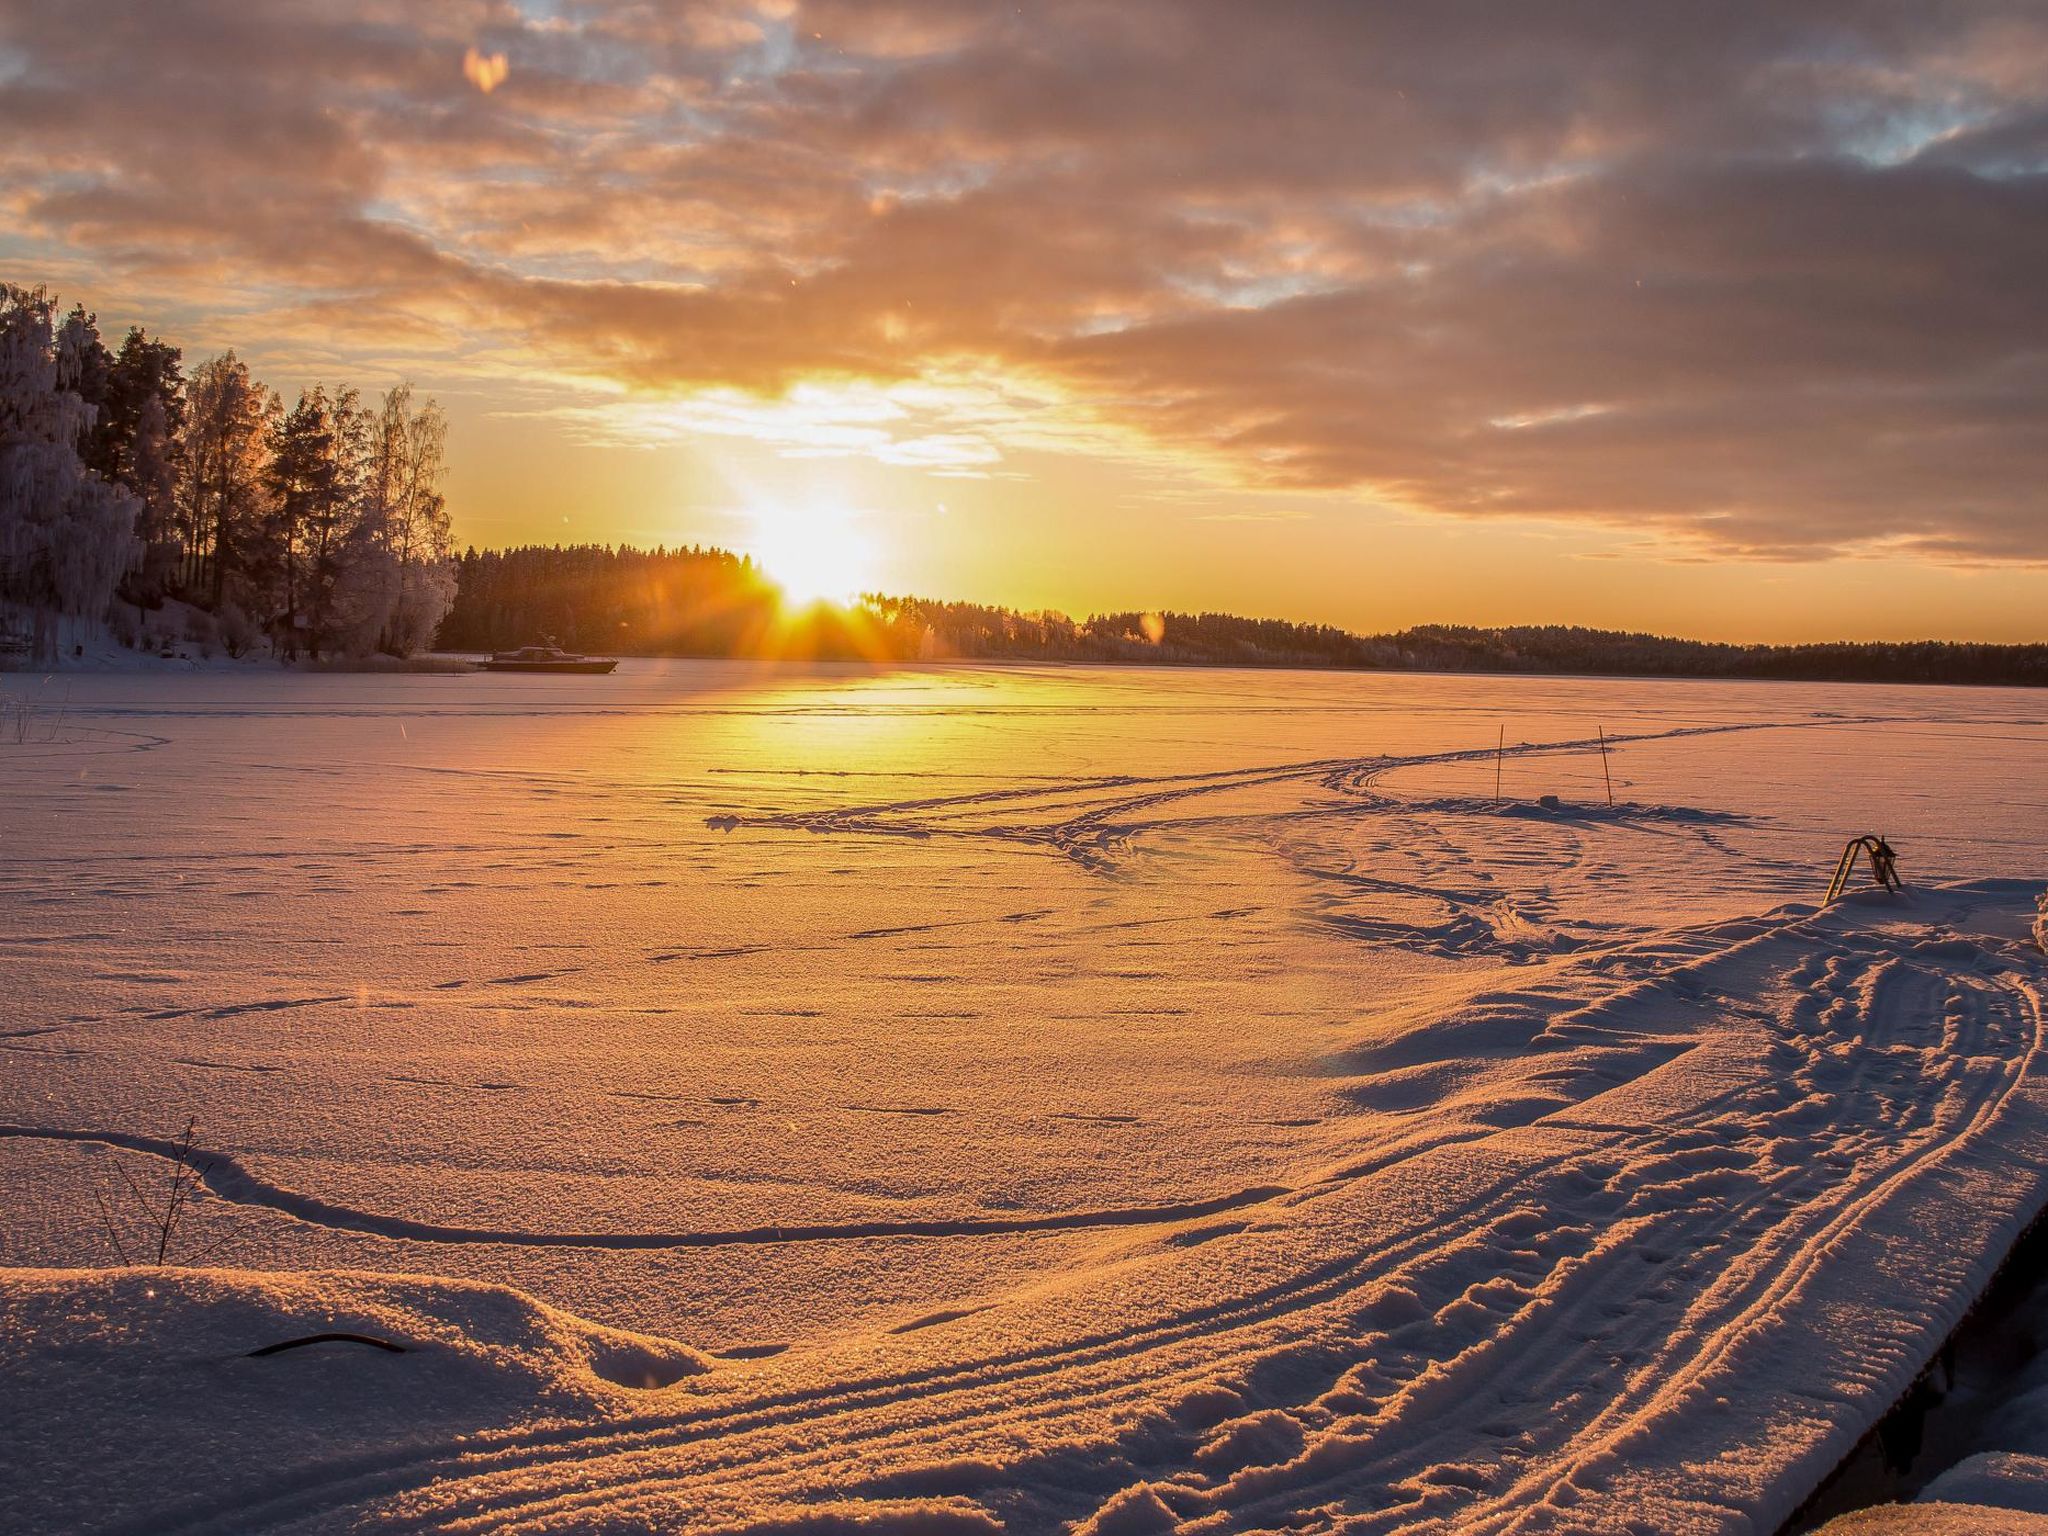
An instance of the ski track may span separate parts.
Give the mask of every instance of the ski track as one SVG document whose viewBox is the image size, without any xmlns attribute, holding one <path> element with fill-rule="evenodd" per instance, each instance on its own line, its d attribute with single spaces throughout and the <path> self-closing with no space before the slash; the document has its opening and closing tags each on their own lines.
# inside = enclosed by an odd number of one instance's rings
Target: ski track
<svg viewBox="0 0 2048 1536">
<path fill-rule="evenodd" d="M 1550 1095 L 1503 1124 L 1406 1123 L 1286 1191 L 1266 1191 L 1250 1222 L 1185 1227 L 1166 1243 L 1210 1300 L 1020 1348 L 928 1360 L 911 1368 L 776 1378 L 772 1359 L 750 1377 L 689 1387 L 697 1401 L 601 1422 L 481 1433 L 445 1447 L 347 1459 L 281 1476 L 265 1495 L 161 1511 L 119 1532 L 576 1530 L 639 1519 L 740 1527 L 837 1500 L 863 1502 L 880 1530 L 911 1501 L 939 1499 L 930 1528 L 1049 1530 L 1097 1512 L 1112 1526 L 1117 1500 L 1155 1502 L 1203 1533 L 1340 1523 L 1346 1532 L 1626 1529 L 1585 1516 L 1644 1449 L 1719 1433 L 1738 1446 L 1742 1420 L 1713 1412 L 1714 1392 L 1770 1360 L 1801 1313 L 1921 1187 L 1994 1140 L 2041 1047 L 2041 963 L 2018 943 L 1927 929 L 1916 936 L 1871 907 L 1851 905 L 1659 935 L 1467 1008 L 1480 1021 L 1521 1020 L 1523 1044 L 1503 1068 Z M 1697 1469 L 1671 1478 L 1641 1529 L 1769 1529 L 1802 1490 L 1744 1499 Z M 1899 1342 L 1821 1404 L 1838 1453 L 1916 1370 L 1928 1319 L 1907 1315 Z M 1656 1115 L 1638 1107 L 1671 1073 L 1724 1085 Z M 1459 1191 L 1403 1220 L 1373 1219 L 1437 1175 Z M 935 1311 L 896 1330 L 905 1339 L 948 1334 L 985 1307 Z M 1441 1043 L 1446 1060 L 1466 1053 L 1455 1027 Z M 1252 1243 L 1257 1264 L 1228 1257 Z"/>
<path fill-rule="evenodd" d="M 729 1345 L 719 1367 L 616 1408 L 329 1456 L 110 1521 L 106 1534 L 699 1530 L 1150 1533 L 1297 1530 L 1475 1533 L 1770 1531 L 1909 1382 L 2048 1185 L 2037 1062 L 2044 1025 L 2040 946 L 1969 926 L 1975 912 L 2035 899 L 2017 880 L 1927 890 L 1903 907 L 1862 900 L 1651 932 L 1560 893 L 1625 887 L 1635 858 L 1737 862 L 1765 888 L 1810 892 L 1812 868 L 1728 841 L 1743 817 L 1673 805 L 1542 806 L 1386 790 L 1390 770 L 1492 760 L 1491 747 L 1160 775 L 1004 776 L 985 788 L 817 810 L 719 809 L 712 831 L 975 841 L 1065 859 L 1092 877 L 1125 877 L 1139 844 L 1239 842 L 1283 863 L 1303 923 L 1359 947 L 1531 967 L 1407 1031 L 1332 1056 L 1333 1088 L 1357 1113 L 1264 1123 L 1317 1128 L 1274 1182 L 1153 1203 L 953 1218 L 608 1232 L 457 1226 L 342 1204 L 269 1181 L 233 1152 L 196 1152 L 204 1186 L 221 1201 L 375 1241 L 614 1251 L 895 1242 L 910 1265 L 923 1245 L 1092 1230 L 1098 1252 L 1047 1284 L 924 1307 L 865 1334 Z M 1097 922 L 1046 906 L 812 933 L 806 942 L 678 944 L 636 952 L 624 965 L 938 945 L 954 930 L 1044 923 L 1068 937 L 1279 913 L 1280 903 Z M 485 860 L 424 891 L 471 889 L 521 860 L 567 874 L 670 851 L 665 838 L 604 833 L 463 842 L 364 842 L 383 862 Z M 90 880 L 108 901 L 147 890 L 159 856 L 99 854 L 9 874 L 10 894 L 42 902 Z M 201 880 L 320 879 L 338 851 L 318 847 L 181 851 Z M 304 994 L 129 1011 L 148 1020 L 209 1022 L 365 1002 L 308 988 Z M 116 1128 L 0 1123 L 0 1139 L 94 1145 L 163 1160 L 176 1145 Z M 846 1116 L 943 1122 L 958 1110 L 907 1082 L 828 1105 Z M 391 763 L 421 773 L 511 778 L 534 795 L 679 792 L 677 784 L 598 785 L 576 776 Z M 1607 746 L 1875 721 L 1841 718 L 1686 726 L 1605 737 Z M 524 988 L 585 973 L 575 966 L 420 980 L 433 993 Z M 839 717 L 838 708 L 754 710 L 557 708 L 566 715 Z M 212 1073 L 278 1074 L 279 1064 L 192 1053 L 167 1060 Z M 13 1053 L 90 1054 L 29 1040 L 95 1018 L 4 1031 Z M 613 1097 L 759 1108 L 760 1099 L 615 1089 Z M 1507 746 L 1507 758 L 1588 752 L 1586 738 Z M 1116 1129 L 1145 1116 L 1074 1109 L 1041 1116 Z M 523 1085 L 386 1074 L 387 1080 L 468 1092 Z M 269 721 L 295 710 L 222 708 L 173 713 Z M 432 718 L 436 710 L 362 708 L 321 718 Z M 1862 1337 L 1820 1319 L 1862 1299 Z M 16 935 L 5 944 L 51 946 L 94 935 Z M 1873 1278 L 1886 1263 L 1912 1268 L 1917 1288 Z M 884 973 L 896 985 L 947 979 L 936 969 Z"/>
<path fill-rule="evenodd" d="M 1034 1216 L 768 1225 L 738 1229 L 650 1232 L 567 1232 L 471 1227 L 426 1222 L 350 1207 L 286 1188 L 255 1175 L 233 1156 L 194 1146 L 190 1158 L 206 1190 L 235 1205 L 267 1209 L 311 1225 L 393 1239 L 438 1244 L 488 1244 L 535 1248 L 587 1248 L 623 1251 L 770 1245 L 900 1237 L 944 1238 L 1168 1224 L 1263 1204 L 1291 1191 L 1279 1186 L 1257 1186 L 1212 1197 L 1149 1206 L 1051 1212 Z M 164 1159 L 177 1159 L 180 1145 L 166 1139 L 107 1129 L 56 1128 L 0 1123 L 0 1138 L 95 1144 Z M 441 1079 L 402 1077 L 393 1080 L 430 1086 L 502 1090 L 516 1085 L 493 1083 L 463 1084 Z M 952 1111 L 919 1107 L 903 1108 L 851 1105 L 852 1112 L 929 1116 Z M 183 1065 L 264 1073 L 281 1070 L 274 1067 L 180 1059 Z"/>
<path fill-rule="evenodd" d="M 924 838 L 951 836 L 1040 844 L 1097 873 L 1114 873 L 1118 856 L 1136 836 L 1161 824 L 1136 817 L 1186 799 L 1290 783 L 1314 784 L 1357 803 L 1281 813 L 1281 818 L 1322 817 L 1386 808 L 1386 799 L 1371 788 L 1373 780 L 1392 769 L 1491 760 L 1497 749 L 1473 749 L 1399 756 L 1324 759 L 1245 770 L 1214 771 L 1144 778 L 1106 776 L 819 810 L 721 815 L 708 819 L 717 829 L 786 828 L 814 833 Z M 1006 808 L 1073 799 L 1127 789 L 1138 789 L 1049 822 L 961 824 L 961 815 L 990 807 Z M 1690 726 L 1603 738 L 1606 747 L 1742 732 L 1799 729 L 1810 724 L 1842 725 L 1842 720 L 1822 722 L 1761 722 Z M 1595 737 L 1520 744 L 1500 750 L 1499 755 L 1516 758 L 1584 753 L 1601 744 Z M 1605 820 L 1626 825 L 1669 813 L 1652 807 L 1613 807 Z M 1719 819 L 1711 813 L 1681 812 L 1687 819 L 1708 822 Z M 1465 808 L 1476 812 L 1485 802 L 1465 802 Z"/>
</svg>

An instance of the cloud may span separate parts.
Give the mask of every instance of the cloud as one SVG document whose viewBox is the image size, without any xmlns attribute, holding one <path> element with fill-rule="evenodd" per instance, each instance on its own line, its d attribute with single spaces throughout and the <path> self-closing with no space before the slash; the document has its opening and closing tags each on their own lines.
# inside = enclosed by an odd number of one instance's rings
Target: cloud
<svg viewBox="0 0 2048 1536">
<path fill-rule="evenodd" d="M 1060 0 L 1018 9 L 947 0 L 726 0 L 687 8 L 469 0 L 450 5 L 16 0 L 1 17 L 0 174 L 20 251 L 93 260 L 108 282 L 245 308 L 359 351 L 482 348 L 510 390 L 535 370 L 603 382 L 615 437 L 671 429 L 760 436 L 782 448 L 977 474 L 1022 451 L 1153 453 L 1234 485 L 1360 496 L 1427 514 L 1599 524 L 1686 550 L 1779 561 L 1871 552 L 1957 564 L 2048 562 L 2048 293 L 2048 17 L 2027 0 L 1775 0 L 1246 6 L 1221 0 Z M 858 403 L 968 377 L 979 393 L 888 422 L 858 420 Z"/>
<path fill-rule="evenodd" d="M 465 51 L 462 62 L 463 77 L 486 96 L 507 78 L 509 71 L 508 61 L 503 53 L 482 54 L 473 46 Z"/>
</svg>

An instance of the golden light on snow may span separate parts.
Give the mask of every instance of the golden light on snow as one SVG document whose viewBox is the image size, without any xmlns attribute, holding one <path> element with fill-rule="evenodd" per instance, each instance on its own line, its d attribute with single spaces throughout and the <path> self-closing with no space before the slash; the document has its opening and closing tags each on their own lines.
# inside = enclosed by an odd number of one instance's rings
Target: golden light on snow
<svg viewBox="0 0 2048 1536">
<path fill-rule="evenodd" d="M 873 542 L 850 510 L 832 502 L 763 506 L 752 511 L 752 528 L 745 546 L 791 605 L 850 600 L 874 585 L 875 553 Z"/>
<path fill-rule="evenodd" d="M 1912 1359 L 1930 1359 L 2048 1189 L 2037 922 L 2048 724 L 2021 722 L 2010 690 L 1892 689 L 1884 713 L 1817 715 L 1811 685 L 1217 669 L 637 662 L 601 678 L 258 674 L 219 659 L 145 673 L 72 672 L 52 698 L 92 739 L 0 745 L 0 968 L 32 948 L 35 985 L 11 991 L 0 1115 L 19 1180 L 0 1277 L 0 1424 L 30 1424 L 56 1475 L 0 1484 L 0 1529 L 167 1529 L 195 1509 L 292 1509 L 317 1529 L 391 1527 L 481 1509 L 499 1524 L 797 1527 L 833 1501 L 869 1530 L 1055 1529 L 1314 1528 L 1336 1499 L 1414 1529 L 1420 1487 L 1437 1528 L 1772 1529 L 1817 1473 L 1813 1445 L 1887 1414 Z M 799 464 L 815 483 L 720 489 L 818 589 L 851 585 L 867 537 L 885 578 L 911 541 L 855 480 Z M 209 1126 L 177 1254 L 226 1240 L 204 1267 L 105 1267 L 164 1210 L 191 1105 Z M 1895 834 L 1916 890 L 1817 904 L 1850 815 Z M 809 607 L 762 653 L 839 656 L 858 616 Z M 111 753 L 145 688 L 176 729 L 175 750 Z M 193 1357 L 234 1362 L 253 1385 L 193 1411 Z M 973 1481 L 874 1480 L 937 1456 L 974 1460 Z M 335 1476 L 335 1415 L 379 1438 Z M 110 1429 L 154 1450 L 139 1465 L 103 1455 Z M 1626 781 L 1608 806 L 1600 737 Z"/>
<path fill-rule="evenodd" d="M 506 56 L 502 53 L 484 54 L 473 46 L 466 51 L 463 61 L 464 78 L 482 93 L 489 94 L 508 77 L 509 67 Z"/>
</svg>

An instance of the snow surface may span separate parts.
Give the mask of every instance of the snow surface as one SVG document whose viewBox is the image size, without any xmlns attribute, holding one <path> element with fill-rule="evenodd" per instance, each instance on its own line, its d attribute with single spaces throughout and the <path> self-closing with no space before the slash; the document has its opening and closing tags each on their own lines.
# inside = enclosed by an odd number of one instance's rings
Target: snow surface
<svg viewBox="0 0 2048 1536">
<path fill-rule="evenodd" d="M 12 1187 L 0 1269 L 0 1419 L 25 1450 L 0 1466 L 0 1527 L 120 1531 L 399 1530 L 1770 1531 L 1910 1382 L 2048 1192 L 2040 1048 L 2048 726 L 2039 695 L 2000 691 L 1036 668 L 790 669 L 630 662 L 611 678 L 308 676 L 253 670 L 65 677 L 61 727 L 0 748 L 0 1165 Z M 190 1116 L 207 1178 L 183 1238 L 222 1269 L 112 1272 L 100 1196 L 135 1239 L 121 1177 L 160 1181 Z M 1912 889 L 1814 907 L 1845 837 L 1887 835 Z M 328 1344 L 250 1360 L 252 1348 L 317 1331 L 371 1332 L 415 1348 Z M 1614 745 L 1609 807 L 1595 727 Z"/>
</svg>

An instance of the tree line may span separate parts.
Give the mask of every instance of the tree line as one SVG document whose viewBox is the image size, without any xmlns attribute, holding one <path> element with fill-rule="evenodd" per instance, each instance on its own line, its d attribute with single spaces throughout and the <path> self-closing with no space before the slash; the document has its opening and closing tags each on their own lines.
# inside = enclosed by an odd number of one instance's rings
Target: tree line
<svg viewBox="0 0 2048 1536">
<path fill-rule="evenodd" d="M 175 634 L 160 616 L 155 630 L 166 639 L 195 639 L 236 656 L 266 642 L 279 657 L 414 653 L 430 644 L 456 589 L 450 522 L 441 490 L 447 422 L 439 407 L 402 383 L 371 404 L 350 386 L 303 388 L 289 407 L 230 350 L 184 372 L 182 350 L 135 326 L 111 349 L 83 304 L 64 311 L 48 291 L 0 283 L 0 601 L 27 618 L 36 654 L 53 655 L 58 617 L 106 623 L 128 644 L 155 643 L 150 621 L 173 599 L 188 606 Z"/>
<path fill-rule="evenodd" d="M 440 627 L 438 647 L 453 651 L 486 651 L 513 648 L 547 636 L 569 649 L 652 655 L 741 656 L 765 653 L 780 613 L 779 595 L 748 557 L 701 547 L 643 550 L 626 546 L 574 545 L 465 552 L 458 559 L 455 597 Z"/>
<path fill-rule="evenodd" d="M 573 649 L 638 655 L 926 660 L 977 659 L 1103 663 L 1849 681 L 2048 685 L 2048 646 L 1940 642 L 1736 645 L 1564 626 L 1420 626 L 1366 637 L 1330 626 L 1207 613 L 1120 611 L 1075 619 L 1053 610 L 1025 611 L 973 603 L 869 594 L 851 607 L 786 611 L 770 579 L 745 556 L 714 548 L 638 549 L 627 546 L 580 545 L 465 552 L 458 564 L 457 592 L 437 642 L 445 650 L 478 651 L 512 647 L 546 635 Z"/>
<path fill-rule="evenodd" d="M 1929 642 L 1778 646 L 1722 644 L 1564 626 L 1418 627 L 1381 635 L 1219 613 L 1116 611 L 1076 620 L 1062 613 L 871 593 L 850 607 L 791 608 L 750 558 L 720 549 L 579 545 L 455 553 L 442 490 L 446 417 L 402 383 L 371 404 L 350 386 L 303 388 L 289 407 L 230 350 L 184 372 L 182 350 L 136 326 L 112 349 L 82 304 L 65 311 L 47 291 L 0 283 L 0 649 L 25 638 L 38 657 L 55 656 L 59 617 L 106 624 L 131 645 L 191 639 L 238 656 L 265 642 L 280 657 L 510 648 L 547 635 L 572 648 L 652 655 L 1048 661 L 2048 685 L 2048 647 Z M 179 634 L 164 611 L 176 600 Z"/>
</svg>

